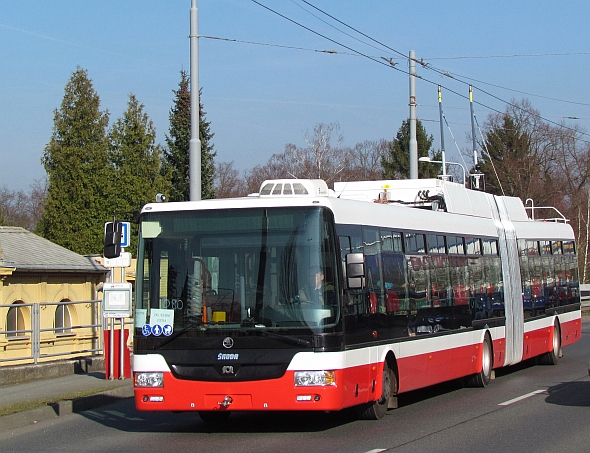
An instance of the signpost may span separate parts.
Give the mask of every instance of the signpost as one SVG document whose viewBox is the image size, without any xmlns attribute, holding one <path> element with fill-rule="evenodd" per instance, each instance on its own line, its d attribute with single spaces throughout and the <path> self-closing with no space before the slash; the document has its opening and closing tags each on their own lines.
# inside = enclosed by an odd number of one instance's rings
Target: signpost
<svg viewBox="0 0 590 453">
<path fill-rule="evenodd" d="M 102 311 L 104 318 L 108 319 L 109 327 L 108 338 L 105 334 L 105 343 L 108 343 L 108 352 L 105 348 L 105 353 L 108 353 L 108 371 L 107 375 L 110 380 L 114 379 L 115 361 L 115 319 L 120 319 L 119 340 L 119 360 L 118 379 L 125 379 L 126 371 L 126 360 L 128 356 L 125 344 L 125 334 L 124 319 L 132 317 L 132 284 L 127 282 L 113 283 L 112 268 L 123 268 L 131 266 L 131 254 L 123 250 L 130 245 L 130 222 L 116 221 L 105 223 L 104 229 L 105 233 L 105 251 L 104 266 L 111 269 L 111 282 L 103 285 Z"/>
</svg>

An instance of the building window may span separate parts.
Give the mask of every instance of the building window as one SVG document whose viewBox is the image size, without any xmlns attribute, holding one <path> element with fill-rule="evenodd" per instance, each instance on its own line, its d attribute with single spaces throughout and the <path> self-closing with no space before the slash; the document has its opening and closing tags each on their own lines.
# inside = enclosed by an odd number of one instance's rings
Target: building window
<svg viewBox="0 0 590 453">
<path fill-rule="evenodd" d="M 7 314 L 6 323 L 6 330 L 7 332 L 6 336 L 14 338 L 26 336 L 25 327 L 24 307 L 17 306 L 25 303 L 22 301 L 16 301 L 11 305 L 15 305 L 9 309 Z"/>
<path fill-rule="evenodd" d="M 54 323 L 55 331 L 56 335 L 61 334 L 70 334 L 72 331 L 72 325 L 70 309 L 68 305 L 64 304 L 61 304 L 56 307 Z M 70 302 L 67 300 L 63 300 L 60 302 Z"/>
</svg>

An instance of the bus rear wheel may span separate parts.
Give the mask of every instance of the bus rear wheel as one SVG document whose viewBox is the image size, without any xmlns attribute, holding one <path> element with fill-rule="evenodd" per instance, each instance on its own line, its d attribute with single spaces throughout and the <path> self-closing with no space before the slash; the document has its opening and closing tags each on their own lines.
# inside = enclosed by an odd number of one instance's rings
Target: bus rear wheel
<svg viewBox="0 0 590 453">
<path fill-rule="evenodd" d="M 382 392 L 381 396 L 378 400 L 362 405 L 357 408 L 358 418 L 366 420 L 378 420 L 382 418 L 386 415 L 388 408 L 393 407 L 397 407 L 397 377 L 395 372 L 391 370 L 386 360 L 383 365 L 382 382 Z"/>
<path fill-rule="evenodd" d="M 469 377 L 466 384 L 470 387 L 478 387 L 482 388 L 487 386 L 491 380 L 493 365 L 493 356 L 491 342 L 490 337 L 486 334 L 484 341 L 482 345 L 482 368 L 480 372 L 476 374 Z"/>
<path fill-rule="evenodd" d="M 561 354 L 561 336 L 559 324 L 557 322 L 554 326 L 553 332 L 552 343 L 552 350 L 539 357 L 538 363 L 544 365 L 556 365 Z"/>
</svg>

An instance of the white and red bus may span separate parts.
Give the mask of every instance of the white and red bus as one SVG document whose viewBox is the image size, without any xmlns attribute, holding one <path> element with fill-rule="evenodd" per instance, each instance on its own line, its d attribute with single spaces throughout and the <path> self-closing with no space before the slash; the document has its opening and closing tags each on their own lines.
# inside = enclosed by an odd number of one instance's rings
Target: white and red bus
<svg viewBox="0 0 590 453">
<path fill-rule="evenodd" d="M 487 386 L 495 369 L 535 357 L 554 365 L 563 347 L 578 340 L 582 331 L 576 251 L 573 231 L 564 219 L 537 221 L 530 219 L 520 199 L 490 195 L 447 181 L 433 179 L 336 183 L 332 192 L 322 180 L 266 180 L 258 193 L 244 198 L 148 204 L 141 211 L 136 289 L 133 369 L 136 407 L 148 411 L 198 411 L 204 420 L 224 419 L 233 411 L 335 411 L 355 406 L 362 418 L 378 419 L 398 403 L 396 395 L 460 377 L 477 386 Z"/>
</svg>

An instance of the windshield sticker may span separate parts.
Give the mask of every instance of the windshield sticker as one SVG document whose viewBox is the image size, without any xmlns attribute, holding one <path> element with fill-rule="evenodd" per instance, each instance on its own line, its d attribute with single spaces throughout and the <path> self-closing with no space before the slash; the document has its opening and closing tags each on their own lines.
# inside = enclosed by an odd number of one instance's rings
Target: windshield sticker
<svg viewBox="0 0 590 453">
<path fill-rule="evenodd" d="M 143 221 L 141 225 L 141 233 L 143 238 L 155 238 L 159 236 L 162 231 L 162 228 L 159 221 Z"/>
<path fill-rule="evenodd" d="M 163 335 L 168 336 L 169 336 L 173 333 L 173 329 L 172 325 L 168 324 L 167 324 L 163 326 Z"/>
<path fill-rule="evenodd" d="M 149 323 L 151 326 L 160 325 L 161 327 L 167 324 L 172 325 L 174 324 L 174 310 L 170 309 L 152 309 L 150 313 L 150 321 Z"/>
<path fill-rule="evenodd" d="M 143 328 L 144 325 L 147 324 L 147 309 L 136 309 L 135 312 L 135 327 L 139 328 Z"/>
<path fill-rule="evenodd" d="M 144 324 L 142 327 L 142 334 L 145 336 L 150 336 L 151 334 L 151 326 L 147 324 Z"/>
</svg>

